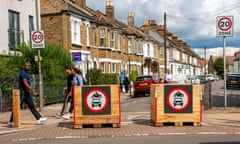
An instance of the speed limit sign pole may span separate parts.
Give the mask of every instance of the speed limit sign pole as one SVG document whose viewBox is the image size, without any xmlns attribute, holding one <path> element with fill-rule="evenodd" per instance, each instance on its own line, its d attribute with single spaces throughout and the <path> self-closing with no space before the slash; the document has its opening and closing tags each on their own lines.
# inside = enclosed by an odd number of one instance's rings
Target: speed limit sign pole
<svg viewBox="0 0 240 144">
<path fill-rule="evenodd" d="M 217 19 L 216 25 L 217 29 L 216 27 L 217 32 L 216 33 L 218 37 L 223 37 L 223 49 L 224 65 L 224 107 L 226 110 L 227 105 L 226 84 L 226 58 L 225 54 L 226 44 L 226 37 L 232 37 L 233 35 L 233 16 L 218 16 Z"/>
<path fill-rule="evenodd" d="M 32 44 L 32 48 L 37 48 L 38 50 L 38 61 L 39 69 L 38 67 L 39 71 L 39 102 L 40 100 L 39 105 L 39 111 L 41 111 L 43 107 L 43 84 L 42 80 L 41 63 L 41 54 L 40 49 L 45 47 L 44 40 L 44 32 L 42 31 L 40 31 L 41 24 L 40 19 L 40 4 L 39 6 L 40 0 L 36 0 L 35 2 L 36 18 L 36 30 L 38 31 L 33 31 L 31 36 L 32 42 L 31 40 Z"/>
<path fill-rule="evenodd" d="M 43 107 L 43 89 L 42 76 L 41 67 L 41 63 L 42 57 L 41 59 L 40 49 L 45 47 L 44 40 L 44 32 L 42 31 L 38 31 L 39 30 L 35 31 L 32 31 L 31 36 L 32 48 L 34 49 L 38 49 L 38 57 L 37 61 L 38 59 L 39 69 L 39 102 L 40 100 L 39 105 L 39 110 L 41 111 Z"/>
</svg>

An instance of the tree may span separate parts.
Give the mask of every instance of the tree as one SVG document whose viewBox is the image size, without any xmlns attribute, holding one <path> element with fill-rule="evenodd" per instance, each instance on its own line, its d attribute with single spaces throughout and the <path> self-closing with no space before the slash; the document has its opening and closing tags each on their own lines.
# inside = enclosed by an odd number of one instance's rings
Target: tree
<svg viewBox="0 0 240 144">
<path fill-rule="evenodd" d="M 64 80 L 66 76 L 64 70 L 64 66 L 72 66 L 71 57 L 71 56 L 67 49 L 62 48 L 58 46 L 47 44 L 46 44 L 45 48 L 40 49 L 42 58 L 41 64 L 43 81 L 45 82 L 44 85 L 47 86 L 47 85 L 56 86 L 62 85 L 64 84 Z M 17 52 L 16 53 L 9 57 L 9 60 L 6 66 L 6 69 L 10 67 L 14 69 L 13 73 L 17 74 L 22 67 L 23 63 L 27 61 L 31 64 L 31 69 L 30 74 L 37 74 L 39 73 L 38 68 L 38 62 L 35 61 L 35 56 L 38 56 L 38 50 L 36 49 L 32 49 L 30 45 L 25 43 L 24 43 L 20 45 L 19 52 Z"/>
<path fill-rule="evenodd" d="M 214 63 L 213 66 L 215 70 L 217 73 L 217 75 L 223 76 L 224 72 L 224 62 L 223 58 L 217 58 Z"/>
</svg>

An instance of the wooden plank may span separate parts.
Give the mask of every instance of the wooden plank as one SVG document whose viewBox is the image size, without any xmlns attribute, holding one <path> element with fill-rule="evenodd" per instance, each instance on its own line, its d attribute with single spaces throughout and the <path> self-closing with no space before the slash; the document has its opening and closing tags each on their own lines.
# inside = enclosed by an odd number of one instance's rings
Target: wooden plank
<svg viewBox="0 0 240 144">
<path fill-rule="evenodd" d="M 74 125 L 74 128 L 81 128 L 79 129 L 84 128 L 98 128 L 109 127 L 116 128 L 120 128 L 120 124 L 112 123 L 114 124 L 101 124 L 97 123 L 99 124 L 78 124 Z"/>
<path fill-rule="evenodd" d="M 12 100 L 13 108 L 13 120 L 14 126 L 15 128 L 19 128 L 20 126 L 21 115 L 19 114 L 21 113 L 20 110 L 20 91 L 18 89 L 14 89 L 12 90 L 13 102 Z"/>
<path fill-rule="evenodd" d="M 157 127 L 168 126 L 174 126 L 178 127 L 187 126 L 201 126 L 201 124 L 196 122 L 178 122 L 174 121 L 176 122 L 161 122 L 153 123 L 153 125 Z"/>
</svg>

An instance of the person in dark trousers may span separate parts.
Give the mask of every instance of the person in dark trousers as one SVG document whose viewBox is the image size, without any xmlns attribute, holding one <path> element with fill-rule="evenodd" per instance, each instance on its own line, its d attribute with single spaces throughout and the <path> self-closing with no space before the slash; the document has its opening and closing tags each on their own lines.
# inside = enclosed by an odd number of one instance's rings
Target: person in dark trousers
<svg viewBox="0 0 240 144">
<path fill-rule="evenodd" d="M 83 85 L 83 81 L 82 72 L 80 68 L 76 67 L 75 66 L 72 70 L 72 77 L 73 75 L 72 84 L 72 88 L 73 90 L 73 86 L 81 86 Z M 64 114 L 62 117 L 65 119 L 70 119 L 73 114 L 74 106 L 74 98 L 75 97 L 71 96 L 71 101 L 68 113 Z"/>
<path fill-rule="evenodd" d="M 130 82 L 128 76 L 125 76 L 124 81 L 125 91 L 127 94 L 129 90 L 129 86 Z"/>
<path fill-rule="evenodd" d="M 67 75 L 67 88 L 64 94 L 64 99 L 63 103 L 62 108 L 59 114 L 55 114 L 55 117 L 58 118 L 62 118 L 62 117 L 64 114 L 67 108 L 69 100 L 70 102 L 72 97 L 71 96 L 72 83 L 73 77 L 71 68 L 67 66 L 65 66 L 64 69 Z"/>
<path fill-rule="evenodd" d="M 39 94 L 31 88 L 30 83 L 30 79 L 28 73 L 28 72 L 30 68 L 30 65 L 27 61 L 26 63 L 25 61 L 24 66 L 19 75 L 19 86 L 20 94 L 21 108 L 24 102 L 25 103 L 26 103 L 28 107 L 36 119 L 37 120 L 37 124 L 41 124 L 44 121 L 48 119 L 46 117 L 42 117 L 38 111 L 36 110 L 31 94 L 36 97 L 40 95 Z M 13 113 L 12 111 L 11 116 L 9 122 L 8 121 L 9 126 L 13 127 L 14 126 L 13 119 Z"/>
<path fill-rule="evenodd" d="M 120 91 L 123 92 L 123 86 L 124 76 L 122 71 L 119 75 L 119 79 L 120 87 Z"/>
</svg>

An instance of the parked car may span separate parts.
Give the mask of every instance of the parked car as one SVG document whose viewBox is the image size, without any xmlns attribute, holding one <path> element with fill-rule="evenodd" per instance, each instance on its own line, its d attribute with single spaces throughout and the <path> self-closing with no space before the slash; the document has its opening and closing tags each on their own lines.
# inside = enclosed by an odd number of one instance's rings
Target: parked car
<svg viewBox="0 0 240 144">
<path fill-rule="evenodd" d="M 207 74 L 206 77 L 206 81 L 214 81 L 215 79 L 214 75 L 212 74 Z"/>
<path fill-rule="evenodd" d="M 229 74 L 228 76 L 227 74 L 226 83 L 226 87 L 229 88 L 240 88 L 240 74 Z"/>
<path fill-rule="evenodd" d="M 200 84 L 200 78 L 196 75 L 194 76 L 192 76 L 188 77 L 187 82 L 188 83 L 196 84 Z"/>
<path fill-rule="evenodd" d="M 160 82 L 154 78 L 154 77 L 150 75 L 145 75 L 147 76 L 141 76 L 137 77 L 135 81 L 133 86 L 134 90 L 134 97 L 136 97 L 140 95 L 150 94 L 150 88 L 151 84 L 156 84 Z"/>
</svg>

